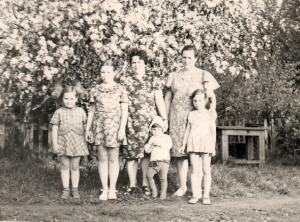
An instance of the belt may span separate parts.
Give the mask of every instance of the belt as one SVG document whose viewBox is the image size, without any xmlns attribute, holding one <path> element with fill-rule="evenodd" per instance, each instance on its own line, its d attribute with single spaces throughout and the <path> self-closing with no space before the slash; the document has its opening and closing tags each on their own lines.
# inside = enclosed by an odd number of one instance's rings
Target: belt
<svg viewBox="0 0 300 222">
<path fill-rule="evenodd" d="M 159 162 L 170 164 L 170 161 L 168 160 L 157 160 L 155 161 L 150 161 L 149 166 L 150 167 L 157 167 Z"/>
</svg>

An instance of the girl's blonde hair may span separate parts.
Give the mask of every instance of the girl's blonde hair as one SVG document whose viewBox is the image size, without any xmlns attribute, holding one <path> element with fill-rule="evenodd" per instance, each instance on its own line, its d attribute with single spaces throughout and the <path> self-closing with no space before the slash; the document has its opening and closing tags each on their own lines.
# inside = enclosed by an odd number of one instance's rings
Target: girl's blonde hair
<svg viewBox="0 0 300 222">
<path fill-rule="evenodd" d="M 61 93 L 61 98 L 63 98 L 64 94 L 67 93 L 72 93 L 70 92 L 74 93 L 77 98 L 79 97 L 79 93 L 77 89 L 76 90 L 76 86 L 66 85 L 63 89 Z"/>
<path fill-rule="evenodd" d="M 203 95 L 206 101 L 205 107 L 206 109 L 210 109 L 211 107 L 212 102 L 211 98 L 207 96 L 206 90 L 202 89 L 196 89 L 193 93 L 191 97 L 191 102 L 194 110 L 195 110 L 194 103 L 193 105 L 193 100 L 196 95 Z"/>
</svg>

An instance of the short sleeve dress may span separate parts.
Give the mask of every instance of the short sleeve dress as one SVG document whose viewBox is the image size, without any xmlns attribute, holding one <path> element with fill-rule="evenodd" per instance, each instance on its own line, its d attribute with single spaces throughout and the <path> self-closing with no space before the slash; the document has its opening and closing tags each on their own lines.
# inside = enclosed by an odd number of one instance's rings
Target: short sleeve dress
<svg viewBox="0 0 300 222">
<path fill-rule="evenodd" d="M 215 144 L 213 143 L 215 135 L 214 133 L 215 129 L 216 112 L 214 111 L 204 110 L 203 112 L 193 111 L 190 112 L 188 116 L 188 123 L 190 124 L 191 128 L 190 133 L 188 137 L 187 144 L 187 153 L 208 153 L 212 155 L 213 156 L 215 156 Z"/>
<path fill-rule="evenodd" d="M 58 149 L 63 155 L 72 157 L 79 156 L 85 156 L 89 154 L 89 152 L 85 140 L 84 133 L 86 121 L 86 113 L 82 108 L 78 107 L 71 108 L 61 107 L 55 111 L 50 121 L 50 124 L 58 126 Z"/>
<path fill-rule="evenodd" d="M 137 79 L 134 75 L 127 75 L 120 78 L 120 83 L 125 86 L 128 92 L 129 103 L 128 108 L 129 112 L 127 126 L 126 134 L 127 138 L 127 149 L 124 149 L 123 152 L 124 157 L 128 159 L 135 159 L 140 154 L 144 152 L 143 149 L 145 145 L 149 139 L 149 126 L 153 118 L 157 115 L 155 99 L 154 95 L 156 90 L 160 89 L 158 84 L 154 84 L 153 78 L 148 76 L 144 76 L 142 80 Z"/>
<path fill-rule="evenodd" d="M 169 133 L 172 139 L 173 143 L 173 147 L 170 154 L 174 157 L 182 157 L 187 156 L 187 153 L 183 153 L 179 152 L 179 149 L 182 145 L 187 119 L 188 114 L 192 109 L 192 104 L 190 98 L 193 92 L 197 89 L 204 89 L 204 83 L 207 90 L 213 91 L 219 87 L 219 85 L 215 79 L 210 73 L 206 71 L 201 69 L 196 68 L 190 72 L 186 72 L 180 71 L 172 73 L 168 76 L 166 83 L 166 87 L 170 89 L 173 95 L 172 101 L 170 106 L 169 121 Z"/>
<path fill-rule="evenodd" d="M 91 89 L 90 94 L 90 103 L 92 104 L 91 108 L 94 113 L 93 121 L 92 125 L 92 129 L 94 136 L 94 142 L 96 146 L 102 146 L 114 148 L 119 147 L 120 143 L 117 138 L 121 120 L 121 103 L 128 103 L 128 99 L 127 92 L 124 87 L 119 84 L 117 84 L 112 87 L 105 87 L 100 84 Z"/>
</svg>

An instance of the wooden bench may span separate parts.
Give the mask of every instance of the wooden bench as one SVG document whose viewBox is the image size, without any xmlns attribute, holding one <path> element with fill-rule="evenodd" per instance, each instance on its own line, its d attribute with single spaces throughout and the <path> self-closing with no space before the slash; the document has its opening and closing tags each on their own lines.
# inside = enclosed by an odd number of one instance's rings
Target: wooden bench
<svg viewBox="0 0 300 222">
<path fill-rule="evenodd" d="M 260 127 L 256 127 L 234 126 L 218 126 L 217 131 L 220 142 L 220 152 L 221 161 L 224 163 L 228 162 L 229 160 L 237 164 L 257 164 L 261 165 L 265 163 L 265 154 L 267 135 L 267 126 Z M 230 159 L 229 152 L 229 136 L 246 136 L 246 159 Z M 254 138 L 258 136 L 258 159 L 254 159 Z"/>
</svg>

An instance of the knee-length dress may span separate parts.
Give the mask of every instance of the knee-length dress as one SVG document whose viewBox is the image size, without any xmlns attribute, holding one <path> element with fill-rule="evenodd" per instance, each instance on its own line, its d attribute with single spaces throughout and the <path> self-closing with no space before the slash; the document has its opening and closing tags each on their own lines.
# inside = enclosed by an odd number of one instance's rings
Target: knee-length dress
<svg viewBox="0 0 300 222">
<path fill-rule="evenodd" d="M 208 153 L 212 155 L 213 156 L 215 156 L 215 145 L 214 141 L 215 141 L 213 137 L 215 137 L 215 124 L 216 118 L 217 116 L 215 111 L 211 110 L 203 110 L 202 112 L 196 111 L 190 111 L 188 115 L 188 123 L 189 123 L 191 127 L 187 142 L 187 153 L 195 152 L 198 153 Z"/>
<path fill-rule="evenodd" d="M 187 156 L 187 153 L 183 154 L 178 151 L 182 145 L 187 119 L 188 114 L 192 109 L 191 94 L 197 89 L 204 89 L 204 82 L 206 88 L 213 91 L 219 87 L 219 85 L 213 76 L 207 71 L 196 68 L 190 72 L 186 72 L 180 71 L 172 73 L 168 76 L 166 83 L 166 87 L 170 89 L 173 95 L 170 107 L 169 120 L 169 133 L 172 139 L 173 143 L 173 147 L 170 154 L 174 157 L 178 157 Z"/>
<path fill-rule="evenodd" d="M 99 145 L 107 147 L 119 147 L 120 143 L 117 138 L 121 120 L 121 103 L 128 103 L 128 98 L 127 93 L 124 87 L 119 84 L 117 84 L 112 87 L 105 87 L 100 84 L 91 89 L 90 95 L 91 111 L 94 111 L 94 113 L 92 125 L 92 129 L 94 137 L 94 141 L 95 145 Z"/>
<path fill-rule="evenodd" d="M 144 145 L 146 144 L 149 139 L 149 126 L 153 118 L 153 117 L 157 115 L 155 99 L 155 90 L 159 90 L 159 86 L 154 85 L 153 78 L 148 76 L 144 76 L 142 80 L 138 79 L 133 75 L 126 75 L 120 79 L 121 84 L 125 86 L 128 92 L 129 103 L 128 106 L 129 111 L 126 134 L 128 147 L 123 152 L 124 158 L 133 159 L 138 157 L 136 156 L 143 152 Z"/>
<path fill-rule="evenodd" d="M 63 155 L 72 157 L 79 156 L 85 156 L 89 154 L 88 148 L 86 143 L 84 134 L 85 130 L 84 127 L 86 123 L 86 115 L 85 111 L 81 108 L 76 106 L 77 107 L 71 108 L 61 107 L 55 111 L 50 121 L 50 124 L 58 126 L 58 149 Z"/>
</svg>

